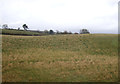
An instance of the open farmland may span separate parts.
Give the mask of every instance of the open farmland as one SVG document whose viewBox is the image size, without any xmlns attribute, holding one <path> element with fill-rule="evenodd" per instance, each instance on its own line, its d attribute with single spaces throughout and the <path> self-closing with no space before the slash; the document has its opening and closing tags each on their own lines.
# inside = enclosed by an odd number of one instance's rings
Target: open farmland
<svg viewBox="0 0 120 84">
<path fill-rule="evenodd" d="M 86 35 L 58 35 L 38 36 L 25 36 L 3 35 L 2 38 L 2 78 L 3 82 L 55 82 L 105 82 L 109 82 L 118 81 L 118 36 L 114 34 L 90 34 Z"/>
</svg>

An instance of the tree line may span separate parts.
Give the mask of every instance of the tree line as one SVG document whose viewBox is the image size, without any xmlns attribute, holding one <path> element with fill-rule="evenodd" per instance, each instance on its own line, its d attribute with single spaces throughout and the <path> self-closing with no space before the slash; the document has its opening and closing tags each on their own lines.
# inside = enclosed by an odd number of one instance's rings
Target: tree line
<svg viewBox="0 0 120 84">
<path fill-rule="evenodd" d="M 76 33 L 72 33 L 70 30 L 69 32 L 65 30 L 66 31 L 61 32 L 57 30 L 56 31 L 55 33 L 53 30 L 51 30 L 47 31 L 49 30 L 40 31 L 36 31 L 36 32 L 50 34 L 79 34 L 79 33 L 82 34 L 90 34 L 90 32 L 86 29 L 82 29 L 78 32 L 80 33 L 74 32 Z M 27 25 L 25 24 L 22 25 L 22 26 L 26 32 L 28 29 L 29 29 Z M 3 24 L 2 27 L 4 29 L 10 29 L 7 24 Z M 20 27 L 18 27 L 18 30 L 20 30 Z"/>
</svg>

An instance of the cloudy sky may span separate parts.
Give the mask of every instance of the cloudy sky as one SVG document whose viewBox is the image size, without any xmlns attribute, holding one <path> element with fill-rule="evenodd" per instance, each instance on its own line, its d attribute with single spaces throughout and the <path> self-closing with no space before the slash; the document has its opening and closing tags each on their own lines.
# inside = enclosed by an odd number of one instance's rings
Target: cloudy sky
<svg viewBox="0 0 120 84">
<path fill-rule="evenodd" d="M 27 24 L 30 30 L 49 30 L 51 29 L 55 31 L 57 30 L 62 31 L 66 31 L 64 30 L 75 32 L 79 32 L 80 29 L 84 28 L 88 29 L 91 33 L 117 33 L 118 31 L 118 1 L 120 0 L 0 0 L 0 12 L 1 10 L 0 17 L 0 23 L 1 27 L 3 24 L 8 24 L 8 26 L 15 29 L 19 27 L 22 29 L 22 25 L 25 24 Z"/>
</svg>

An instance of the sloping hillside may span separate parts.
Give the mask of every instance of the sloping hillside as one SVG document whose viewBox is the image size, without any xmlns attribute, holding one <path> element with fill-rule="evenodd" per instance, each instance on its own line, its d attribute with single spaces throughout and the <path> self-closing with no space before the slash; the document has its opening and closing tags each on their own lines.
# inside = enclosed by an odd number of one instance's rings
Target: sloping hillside
<svg viewBox="0 0 120 84">
<path fill-rule="evenodd" d="M 45 82 L 51 82 L 55 81 L 68 82 L 78 82 L 99 81 L 117 81 L 118 79 L 118 50 L 118 39 L 117 35 L 109 34 L 91 34 L 87 35 L 61 35 L 37 36 L 39 37 L 33 36 L 18 36 L 2 35 L 3 39 L 2 43 L 3 47 L 2 49 L 3 55 L 3 81 L 22 81 L 26 82 L 30 81 Z"/>
</svg>

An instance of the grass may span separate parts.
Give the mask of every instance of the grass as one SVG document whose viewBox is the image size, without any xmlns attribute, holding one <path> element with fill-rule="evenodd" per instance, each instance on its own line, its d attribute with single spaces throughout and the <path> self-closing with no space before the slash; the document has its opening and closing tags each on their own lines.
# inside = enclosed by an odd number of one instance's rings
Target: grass
<svg viewBox="0 0 120 84">
<path fill-rule="evenodd" d="M 109 34 L 89 34 L 87 35 L 58 35 L 38 36 L 17 36 L 3 35 L 2 38 L 3 38 L 2 43 L 2 71 L 3 75 L 2 78 L 3 82 L 113 82 L 118 81 L 118 37 L 117 35 Z"/>
</svg>

